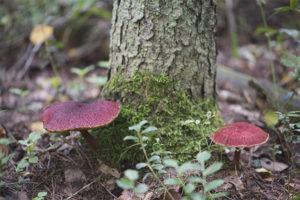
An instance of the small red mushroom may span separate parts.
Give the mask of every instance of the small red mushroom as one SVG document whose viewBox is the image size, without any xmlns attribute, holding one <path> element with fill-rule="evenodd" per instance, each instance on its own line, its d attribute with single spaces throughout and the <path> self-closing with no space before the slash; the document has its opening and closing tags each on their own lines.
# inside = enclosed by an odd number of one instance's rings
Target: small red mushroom
<svg viewBox="0 0 300 200">
<path fill-rule="evenodd" d="M 245 122 L 237 122 L 229 124 L 228 124 L 224 126 L 210 137 L 216 144 L 227 146 L 235 148 L 235 152 L 233 161 L 238 163 L 240 156 L 240 148 L 249 147 L 251 147 L 265 143 L 268 139 L 269 138 L 269 134 L 268 134 L 260 128 L 252 124 Z"/>
<path fill-rule="evenodd" d="M 42 116 L 44 127 L 47 131 L 52 132 L 62 132 L 73 131 L 78 130 L 94 150 L 98 148 L 98 141 L 92 136 L 88 132 L 88 130 L 104 126 L 110 123 L 119 115 L 120 111 L 120 104 L 116 102 L 106 101 L 98 101 L 91 103 L 82 103 L 74 101 L 65 101 L 67 102 L 58 103 L 51 105 L 44 110 Z"/>
</svg>

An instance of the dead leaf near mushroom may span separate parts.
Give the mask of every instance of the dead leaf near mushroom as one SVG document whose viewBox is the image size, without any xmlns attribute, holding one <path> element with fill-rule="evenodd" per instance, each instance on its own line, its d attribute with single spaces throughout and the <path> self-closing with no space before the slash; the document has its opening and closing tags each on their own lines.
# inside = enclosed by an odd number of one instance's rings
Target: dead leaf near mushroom
<svg viewBox="0 0 300 200">
<path fill-rule="evenodd" d="M 153 194 L 153 192 L 147 192 L 144 194 L 135 195 L 133 191 L 128 190 L 124 190 L 121 195 L 121 196 L 116 199 L 119 200 L 141 200 L 139 199 L 148 200 L 152 200 Z"/>
<path fill-rule="evenodd" d="M 99 164 L 100 166 L 97 171 L 97 173 L 100 173 L 101 172 L 107 175 L 110 175 L 117 179 L 121 178 L 120 177 L 120 174 L 118 170 L 114 168 L 109 167 L 109 166 L 104 164 L 101 160 L 98 159 Z"/>
<path fill-rule="evenodd" d="M 275 161 L 270 160 L 272 159 L 266 158 L 261 158 L 260 161 L 262 167 L 266 169 L 271 171 L 280 172 L 288 168 L 288 165 L 287 164 Z"/>
<path fill-rule="evenodd" d="M 43 123 L 41 121 L 37 121 L 32 123 L 29 125 L 29 130 L 32 132 L 37 132 L 41 134 L 42 134 L 46 131 L 43 127 Z"/>
<path fill-rule="evenodd" d="M 83 187 L 86 180 L 86 177 L 83 172 L 79 169 L 68 169 L 64 171 L 64 175 L 66 186 L 65 184 L 66 188 L 65 187 L 64 191 L 69 197 L 71 195 L 78 190 Z"/>
<path fill-rule="evenodd" d="M 239 176 L 236 176 L 236 172 L 234 171 L 232 171 L 228 173 L 230 174 L 230 175 L 224 178 L 225 183 L 229 183 L 233 185 L 236 189 L 238 191 L 244 190 L 245 188 L 245 187 L 242 181 Z M 230 188 L 229 186 L 226 187 Z"/>
</svg>

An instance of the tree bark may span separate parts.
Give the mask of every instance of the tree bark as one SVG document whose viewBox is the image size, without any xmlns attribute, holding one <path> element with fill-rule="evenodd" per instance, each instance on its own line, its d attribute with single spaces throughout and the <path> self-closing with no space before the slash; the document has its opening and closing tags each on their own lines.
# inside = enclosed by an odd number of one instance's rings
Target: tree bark
<svg viewBox="0 0 300 200">
<path fill-rule="evenodd" d="M 149 72 L 155 75 L 159 75 L 164 73 L 175 83 L 179 83 L 175 90 L 184 90 L 192 98 L 215 98 L 216 68 L 216 5 L 214 0 L 114 0 L 112 22 L 110 52 L 110 70 L 108 75 L 109 79 L 114 76 L 124 75 L 126 79 L 130 79 L 135 72 Z M 118 98 L 123 97 L 117 94 Z"/>
</svg>

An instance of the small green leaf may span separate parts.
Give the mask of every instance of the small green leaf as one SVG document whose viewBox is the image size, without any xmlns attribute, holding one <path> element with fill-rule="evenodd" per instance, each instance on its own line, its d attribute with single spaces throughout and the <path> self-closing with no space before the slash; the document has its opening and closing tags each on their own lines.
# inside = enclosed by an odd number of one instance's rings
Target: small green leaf
<svg viewBox="0 0 300 200">
<path fill-rule="evenodd" d="M 176 160 L 170 159 L 165 160 L 163 161 L 164 165 L 166 165 L 168 167 L 178 168 L 178 161 Z"/>
<path fill-rule="evenodd" d="M 6 146 L 12 143 L 14 143 L 14 141 L 8 138 L 0 138 L 0 144 L 2 144 Z"/>
<path fill-rule="evenodd" d="M 217 180 L 214 180 L 210 182 L 205 185 L 204 186 L 204 191 L 205 193 L 209 191 L 213 190 L 222 185 L 223 185 L 224 181 L 225 180 L 220 180 L 221 179 Z"/>
<path fill-rule="evenodd" d="M 28 139 L 26 140 L 19 140 L 18 142 L 23 145 L 25 146 L 29 146 L 29 140 Z"/>
<path fill-rule="evenodd" d="M 134 188 L 134 192 L 137 194 L 142 194 L 148 191 L 148 186 L 145 184 L 141 183 L 139 184 Z"/>
<path fill-rule="evenodd" d="M 205 152 L 201 152 L 196 155 L 196 158 L 198 162 L 204 162 L 210 159 L 211 155 L 208 151 L 203 151 Z"/>
<path fill-rule="evenodd" d="M 47 192 L 39 192 L 38 195 L 38 197 L 45 197 L 47 194 Z"/>
<path fill-rule="evenodd" d="M 206 199 L 202 196 L 204 195 L 202 195 L 198 192 L 195 192 L 190 195 L 192 199 L 193 200 L 204 200 Z"/>
<path fill-rule="evenodd" d="M 199 177 L 195 176 L 191 176 L 190 178 L 189 176 L 188 182 L 195 183 L 202 183 L 203 179 Z"/>
<path fill-rule="evenodd" d="M 161 170 L 165 167 L 161 164 L 153 164 L 152 167 L 153 168 L 156 170 Z"/>
<path fill-rule="evenodd" d="M 130 169 L 127 169 L 124 173 L 127 178 L 134 181 L 135 180 L 137 180 L 139 176 L 138 173 L 138 171 Z"/>
<path fill-rule="evenodd" d="M 181 166 L 180 165 L 177 171 L 179 174 L 182 174 L 188 171 L 193 169 L 192 163 L 190 162 L 185 162 L 187 163 L 183 163 Z"/>
<path fill-rule="evenodd" d="M 162 170 L 158 170 L 158 174 L 166 174 L 167 172 L 168 171 Z"/>
<path fill-rule="evenodd" d="M 100 61 L 96 64 L 100 67 L 103 67 L 108 69 L 110 64 L 110 62 L 108 61 Z"/>
<path fill-rule="evenodd" d="M 219 170 L 220 170 L 223 164 L 221 162 L 217 162 L 211 165 L 206 169 L 203 171 L 203 176 L 207 176 L 214 173 Z"/>
<path fill-rule="evenodd" d="M 288 113 L 287 116 L 292 117 L 300 117 L 300 114 L 298 114 Z"/>
<path fill-rule="evenodd" d="M 143 180 L 144 180 L 151 175 L 153 174 L 150 172 L 149 172 L 145 174 L 143 178 Z"/>
<path fill-rule="evenodd" d="M 141 132 L 143 134 L 155 131 L 157 130 L 157 128 L 153 126 L 150 126 L 148 127 L 144 130 Z"/>
<path fill-rule="evenodd" d="M 3 156 L 0 152 L 0 168 L 2 164 L 3 165 L 7 163 L 11 158 L 13 155 L 14 154 L 9 154 L 8 156 L 4 157 Z"/>
<path fill-rule="evenodd" d="M 164 180 L 164 184 L 169 185 L 180 185 L 181 183 L 180 179 L 176 178 L 169 178 Z"/>
<path fill-rule="evenodd" d="M 58 88 L 62 83 L 62 81 L 60 77 L 56 76 L 52 77 L 47 79 L 46 80 L 50 82 L 51 86 L 54 88 Z"/>
<path fill-rule="evenodd" d="M 27 92 L 18 88 L 11 88 L 10 87 L 9 92 L 20 96 L 26 96 L 28 94 L 28 90 Z"/>
<path fill-rule="evenodd" d="M 132 180 L 125 178 L 121 178 L 121 179 L 116 181 L 117 184 L 120 188 L 125 189 L 133 189 L 134 187 L 134 182 Z"/>
<path fill-rule="evenodd" d="M 274 127 L 279 121 L 279 117 L 275 112 L 271 111 L 267 111 L 264 115 L 264 121 L 266 122 L 267 126 L 272 127 Z"/>
<path fill-rule="evenodd" d="M 91 66 L 88 66 L 82 69 L 73 67 L 72 69 L 71 67 L 71 72 L 76 74 L 81 77 L 85 76 L 87 73 L 94 69 L 94 65 L 89 65 Z"/>
<path fill-rule="evenodd" d="M 191 199 L 187 196 L 183 197 L 182 196 L 181 200 L 189 200 Z"/>
<path fill-rule="evenodd" d="M 188 194 L 192 193 L 195 189 L 195 185 L 191 183 L 187 183 L 184 188 L 185 195 L 186 194 Z"/>
<path fill-rule="evenodd" d="M 218 193 L 210 194 L 209 197 L 211 199 L 215 199 L 223 197 L 227 195 L 227 193 L 225 192 L 220 192 Z"/>
<path fill-rule="evenodd" d="M 16 171 L 19 172 L 23 170 L 23 169 L 29 165 L 28 160 L 27 162 L 28 157 L 24 157 L 18 164 L 16 168 Z"/>
<path fill-rule="evenodd" d="M 31 134 L 30 132 L 29 139 L 28 137 L 29 141 L 34 142 L 39 141 L 37 140 L 41 139 L 41 134 L 37 132 L 32 132 Z"/>
<path fill-rule="evenodd" d="M 276 8 L 274 14 L 276 14 L 287 11 L 291 10 L 292 9 L 288 6 L 284 6 L 286 7 L 282 7 Z"/>
<path fill-rule="evenodd" d="M 191 166 L 193 171 L 201 170 L 204 168 L 202 167 L 197 163 L 192 163 Z"/>
<path fill-rule="evenodd" d="M 151 162 L 155 161 L 160 160 L 160 156 L 156 155 L 153 155 L 155 156 L 151 156 L 149 159 L 149 162 Z"/>
<path fill-rule="evenodd" d="M 32 157 L 30 157 L 28 161 L 30 163 L 37 163 L 38 161 L 38 157 L 36 156 Z"/>
<path fill-rule="evenodd" d="M 137 165 L 136 163 L 136 168 L 139 169 L 143 168 L 147 166 L 147 163 L 138 163 Z"/>
<path fill-rule="evenodd" d="M 87 78 L 87 81 L 91 83 L 97 84 L 97 85 L 101 86 L 105 85 L 107 81 L 107 77 L 99 76 L 95 77 L 91 77 Z"/>
<path fill-rule="evenodd" d="M 138 141 L 138 137 L 134 136 L 127 136 L 123 138 L 124 141 L 129 140 Z"/>
<path fill-rule="evenodd" d="M 284 58 L 283 59 L 282 57 L 281 62 L 285 67 L 295 67 L 296 66 L 294 62 L 290 59 Z"/>
<path fill-rule="evenodd" d="M 297 4 L 298 0 L 290 0 L 290 8 L 293 8 L 291 9 L 295 8 L 296 4 Z"/>
<path fill-rule="evenodd" d="M 138 132 L 139 130 L 140 132 L 141 127 L 147 123 L 149 122 L 146 120 L 144 120 L 139 123 L 135 125 L 129 127 L 129 130 L 134 130 Z"/>
</svg>

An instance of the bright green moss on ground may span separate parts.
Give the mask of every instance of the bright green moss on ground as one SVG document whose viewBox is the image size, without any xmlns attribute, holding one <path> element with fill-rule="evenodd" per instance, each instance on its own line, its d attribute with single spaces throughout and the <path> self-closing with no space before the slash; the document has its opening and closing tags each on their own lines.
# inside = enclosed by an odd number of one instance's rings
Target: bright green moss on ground
<svg viewBox="0 0 300 200">
<path fill-rule="evenodd" d="M 184 91 L 176 90 L 177 85 L 174 85 L 171 81 L 165 74 L 157 76 L 150 74 L 134 74 L 130 80 L 126 80 L 123 76 L 113 77 L 108 84 L 106 92 L 103 96 L 110 97 L 114 97 L 130 103 L 126 105 L 122 105 L 122 109 L 119 117 L 113 123 L 108 126 L 95 131 L 95 136 L 99 139 L 100 145 L 99 154 L 103 155 L 105 160 L 110 161 L 111 164 L 119 166 L 123 161 L 132 163 L 135 163 L 142 158 L 140 152 L 137 147 L 129 148 L 133 143 L 129 141 L 122 141 L 126 135 L 133 135 L 136 133 L 128 130 L 128 127 L 133 125 L 145 119 L 149 121 L 149 124 L 157 127 L 158 131 L 152 133 L 150 143 L 154 143 L 154 138 L 159 138 L 164 149 L 172 152 L 175 158 L 181 161 L 193 159 L 195 155 L 201 150 L 207 149 L 210 145 L 209 136 L 219 127 L 224 124 L 218 113 L 218 109 L 213 100 L 191 99 Z M 148 145 L 149 152 L 155 151 L 158 147 L 155 145 Z"/>
</svg>

